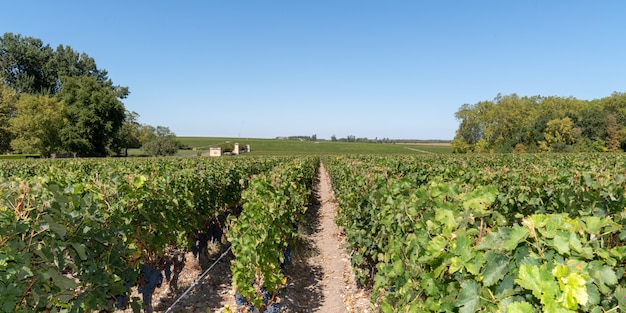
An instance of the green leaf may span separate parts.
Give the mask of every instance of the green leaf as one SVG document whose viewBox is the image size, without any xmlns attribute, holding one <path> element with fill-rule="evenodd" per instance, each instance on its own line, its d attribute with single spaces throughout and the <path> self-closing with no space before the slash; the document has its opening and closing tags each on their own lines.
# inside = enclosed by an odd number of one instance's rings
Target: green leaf
<svg viewBox="0 0 626 313">
<path fill-rule="evenodd" d="M 519 268 L 519 272 L 518 277 L 516 281 L 520 286 L 526 289 L 531 290 L 533 294 L 536 298 L 540 298 L 542 293 L 542 289 L 541 285 L 542 283 L 539 271 L 539 267 L 534 265 L 521 264 Z"/>
<path fill-rule="evenodd" d="M 82 244 L 76 243 L 72 243 L 72 247 L 75 249 L 79 256 L 81 260 L 86 260 L 87 258 L 86 251 L 86 247 Z"/>
<path fill-rule="evenodd" d="M 511 251 L 515 249 L 519 243 L 524 242 L 528 236 L 530 231 L 527 227 L 523 227 L 518 225 L 514 225 L 508 235 L 508 237 L 503 243 L 503 248 L 508 251 Z"/>
<path fill-rule="evenodd" d="M 426 248 L 427 252 L 431 255 L 436 258 L 437 257 L 442 253 L 444 252 L 447 245 L 447 243 L 446 239 L 440 236 L 439 236 L 432 238 L 429 242 Z"/>
<path fill-rule="evenodd" d="M 393 306 L 386 301 L 385 301 L 381 303 L 381 311 L 384 313 L 391 313 L 395 312 L 395 310 Z"/>
<path fill-rule="evenodd" d="M 587 216 L 589 217 L 585 217 L 584 222 L 585 231 L 586 231 L 590 234 L 598 234 L 603 226 L 605 225 L 604 220 L 596 216 Z"/>
<path fill-rule="evenodd" d="M 51 216 L 46 214 L 47 215 L 43 215 L 43 218 L 45 222 L 49 225 L 50 229 L 61 237 L 64 237 L 67 232 L 66 228 L 60 224 L 55 221 L 54 220 Z"/>
<path fill-rule="evenodd" d="M 553 246 L 557 251 L 559 254 L 563 255 L 568 254 L 570 253 L 570 249 L 569 244 L 570 233 L 563 232 L 559 230 L 553 240 Z"/>
<path fill-rule="evenodd" d="M 616 298 L 618 302 L 619 307 L 622 312 L 626 312 L 626 288 L 623 287 L 618 285 L 615 289 L 614 293 Z"/>
<path fill-rule="evenodd" d="M 465 263 L 465 267 L 470 274 L 474 275 L 479 275 L 482 267 L 485 262 L 484 252 L 479 251 L 475 254 L 474 258 L 466 262 Z"/>
<path fill-rule="evenodd" d="M 519 290 L 515 285 L 515 277 L 512 275 L 508 275 L 499 282 L 495 289 L 495 295 L 496 299 L 500 301 L 506 298 L 511 297 L 517 294 Z"/>
<path fill-rule="evenodd" d="M 593 283 L 589 282 L 587 282 L 586 288 L 587 286 L 588 301 L 587 305 L 590 306 L 598 305 L 600 303 L 601 299 L 601 295 L 597 287 Z"/>
<path fill-rule="evenodd" d="M 489 232 L 488 234 L 483 237 L 479 244 L 476 246 L 476 250 L 496 250 L 498 249 L 503 245 L 503 241 L 502 234 L 497 232 Z"/>
<path fill-rule="evenodd" d="M 515 302 L 506 306 L 506 312 L 509 313 L 533 313 L 536 311 L 535 310 L 531 304 L 527 302 Z"/>
<path fill-rule="evenodd" d="M 456 225 L 456 219 L 453 212 L 451 210 L 445 209 L 438 209 L 435 213 L 435 220 L 441 223 L 451 229 L 453 229 Z"/>
<path fill-rule="evenodd" d="M 543 294 L 554 295 L 558 292 L 558 285 L 555 279 L 550 272 L 548 272 L 546 263 L 540 266 L 525 264 L 520 264 L 518 278 L 514 281 L 524 288 L 532 291 L 533 295 L 538 299 L 542 299 Z"/>
<path fill-rule="evenodd" d="M 467 210 L 473 209 L 479 214 L 484 214 L 487 210 L 490 205 L 494 202 L 496 198 L 497 192 L 496 188 L 492 186 L 487 186 L 475 190 L 474 192 L 467 194 L 463 196 L 463 208 Z"/>
<path fill-rule="evenodd" d="M 393 270 L 392 272 L 397 276 L 402 276 L 405 272 L 405 268 L 404 264 L 402 260 L 399 259 L 393 262 Z"/>
<path fill-rule="evenodd" d="M 607 286 L 612 286 L 617 284 L 618 282 L 617 276 L 615 272 L 612 268 L 605 265 L 600 261 L 594 261 L 589 263 L 588 268 L 587 267 L 590 277 L 595 281 L 601 293 L 606 294 L 612 290 Z"/>
<path fill-rule="evenodd" d="M 452 274 L 458 271 L 463 268 L 465 263 L 464 263 L 460 257 L 456 256 L 453 257 L 449 259 L 450 263 L 448 271 L 448 273 Z"/>
<path fill-rule="evenodd" d="M 484 255 L 487 261 L 483 275 L 483 284 L 486 286 L 491 286 L 495 284 L 500 280 L 506 275 L 508 271 L 508 267 L 509 259 L 506 255 L 492 252 L 488 252 Z"/>
<path fill-rule="evenodd" d="M 566 308 L 571 309 L 575 309 L 579 308 L 577 304 L 583 305 L 587 305 L 588 297 L 586 285 L 586 281 L 580 274 L 576 273 L 570 273 L 567 277 L 559 278 L 559 284 L 562 291 L 562 294 L 559 300 Z"/>
<path fill-rule="evenodd" d="M 133 184 L 136 189 L 138 189 L 142 187 L 147 179 L 145 176 L 141 175 L 137 176 L 136 176 L 133 181 Z"/>
<path fill-rule="evenodd" d="M 73 289 L 77 287 L 77 283 L 73 280 L 60 274 L 58 271 L 53 268 L 50 268 L 46 273 L 48 274 L 50 278 L 52 278 L 53 283 L 63 291 Z"/>
<path fill-rule="evenodd" d="M 477 311 L 479 307 L 479 286 L 477 282 L 473 280 L 466 280 L 461 283 L 461 289 L 457 300 L 454 305 L 459 308 L 459 313 L 472 313 Z"/>
<path fill-rule="evenodd" d="M 473 256 L 471 250 L 471 243 L 469 238 L 465 235 L 461 235 L 456 238 L 455 243 L 456 241 L 456 247 L 455 251 L 456 255 L 460 257 L 463 261 L 469 261 Z"/>
</svg>

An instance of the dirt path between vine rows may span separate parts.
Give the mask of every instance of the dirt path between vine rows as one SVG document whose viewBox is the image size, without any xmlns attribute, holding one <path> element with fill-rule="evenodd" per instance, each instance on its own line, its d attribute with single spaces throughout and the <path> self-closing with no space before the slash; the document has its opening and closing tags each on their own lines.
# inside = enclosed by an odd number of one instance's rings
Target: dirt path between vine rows
<svg viewBox="0 0 626 313">
<path fill-rule="evenodd" d="M 283 304 L 281 312 L 288 313 L 326 312 L 341 313 L 368 313 L 372 312 L 368 293 L 356 286 L 349 257 L 344 247 L 344 239 L 334 220 L 337 213 L 337 206 L 329 175 L 321 163 L 313 191 L 317 201 L 307 211 L 306 221 L 299 229 L 300 234 L 298 244 L 293 247 L 293 260 L 286 270 L 287 284 L 279 295 Z M 177 302 L 170 312 L 175 313 L 190 312 L 194 313 L 223 312 L 225 305 L 236 310 L 235 292 L 232 286 L 232 275 L 230 270 L 231 252 L 220 258 L 227 247 L 213 243 L 211 248 L 210 263 L 214 265 L 205 277 L 184 297 Z M 169 292 L 169 284 L 165 283 L 155 291 L 153 298 L 154 312 L 165 312 L 203 272 L 198 263 L 191 253 L 187 253 L 185 266 L 179 277 L 179 288 L 173 292 Z M 138 296 L 135 290 L 134 295 Z"/>
<path fill-rule="evenodd" d="M 284 312 L 313 312 L 360 313 L 373 312 L 370 307 L 368 294 L 356 286 L 349 257 L 344 247 L 344 239 L 335 222 L 337 211 L 337 204 L 328 173 L 321 163 L 318 173 L 316 184 L 314 191 L 318 203 L 310 208 L 307 213 L 307 228 L 303 237 L 303 245 L 298 253 L 305 256 L 297 259 L 287 270 L 288 285 L 283 294 Z"/>
</svg>

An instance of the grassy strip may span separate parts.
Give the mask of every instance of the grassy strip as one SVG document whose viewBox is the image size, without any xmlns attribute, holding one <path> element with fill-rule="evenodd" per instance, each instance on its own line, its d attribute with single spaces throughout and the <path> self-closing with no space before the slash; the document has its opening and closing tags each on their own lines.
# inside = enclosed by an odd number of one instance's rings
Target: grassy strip
<svg viewBox="0 0 626 313">
<path fill-rule="evenodd" d="M 37 154 L 14 154 L 10 155 L 0 155 L 0 159 L 21 159 L 33 158 L 37 158 L 41 157 Z"/>
</svg>

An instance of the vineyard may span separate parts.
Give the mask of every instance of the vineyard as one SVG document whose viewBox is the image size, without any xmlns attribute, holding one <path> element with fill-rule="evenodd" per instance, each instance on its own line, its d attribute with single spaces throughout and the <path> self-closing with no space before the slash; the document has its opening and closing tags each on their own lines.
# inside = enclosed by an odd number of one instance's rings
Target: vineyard
<svg viewBox="0 0 626 313">
<path fill-rule="evenodd" d="M 2 163 L 0 168 L 2 201 L 0 205 L 0 305 L 3 312 L 30 312 L 34 311 L 75 312 L 111 311 L 131 305 L 134 311 L 151 311 L 152 294 L 166 279 L 174 283 L 181 266 L 180 252 L 191 251 L 200 256 L 205 254 L 208 240 L 221 237 L 223 231 L 232 227 L 233 251 L 238 261 L 232 265 L 235 283 L 247 300 L 260 307 L 259 298 L 253 291 L 264 287 L 266 297 L 274 294 L 282 281 L 279 262 L 284 262 L 284 256 L 276 257 L 275 249 L 287 250 L 294 225 L 289 225 L 303 210 L 318 162 L 318 158 L 247 158 L 232 160 L 184 159 L 51 161 Z M 128 298 L 132 287 L 137 287 L 143 299 Z M 272 213 L 261 212 L 265 207 Z M 261 273 L 255 270 L 260 263 Z M 263 281 L 255 279 L 262 274 Z M 270 224 L 268 218 L 276 218 Z"/>
<path fill-rule="evenodd" d="M 559 155 L 437 156 L 326 156 L 322 160 L 331 177 L 338 204 L 336 223 L 342 228 L 354 273 L 361 287 L 370 292 L 372 309 L 383 312 L 617 312 L 626 310 L 625 248 L 626 184 L 625 157 L 619 154 Z M 207 241 L 225 239 L 233 256 L 231 267 L 238 311 L 280 312 L 283 306 L 280 295 L 287 282 L 284 270 L 290 266 L 300 227 L 305 221 L 320 157 L 281 157 L 209 159 L 199 158 L 50 160 L 13 160 L 0 162 L 0 308 L 7 312 L 81 312 L 110 311 L 130 307 L 135 311 L 152 312 L 152 295 L 165 281 L 174 289 L 187 252 L 192 252 L 206 268 Z M 131 297 L 133 290 L 142 297 Z"/>
<path fill-rule="evenodd" d="M 341 157 L 325 160 L 339 201 L 338 223 L 344 227 L 357 276 L 363 287 L 371 288 L 371 302 L 382 312 L 546 312 L 622 312 L 626 310 L 626 294 L 624 272 L 626 249 L 622 242 L 626 236 L 624 215 L 626 206 L 624 159 L 622 155 L 580 155 L 480 156 L 449 158 L 433 157 Z"/>
</svg>

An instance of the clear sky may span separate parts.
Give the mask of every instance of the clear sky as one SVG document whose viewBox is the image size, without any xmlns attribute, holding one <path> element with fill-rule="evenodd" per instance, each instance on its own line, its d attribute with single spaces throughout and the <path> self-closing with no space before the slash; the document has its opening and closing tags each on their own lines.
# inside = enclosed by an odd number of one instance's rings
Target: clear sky
<svg viewBox="0 0 626 313">
<path fill-rule="evenodd" d="M 355 136 L 373 138 L 452 139 L 458 126 L 454 114 L 462 104 L 494 99 L 499 94 L 557 96 L 591 100 L 626 91 L 626 1 L 530 0 L 526 1 L 438 1 L 296 0 L 98 1 L 43 1 L 21 0 L 2 3 L 0 31 L 35 37 L 52 46 L 67 45 L 94 58 L 98 67 L 107 71 L 115 84 L 129 87 L 131 93 L 124 102 L 127 109 L 138 112 L 142 123 L 167 126 L 179 136 L 220 136 L 254 138 L 316 134 L 320 138 Z"/>
</svg>

